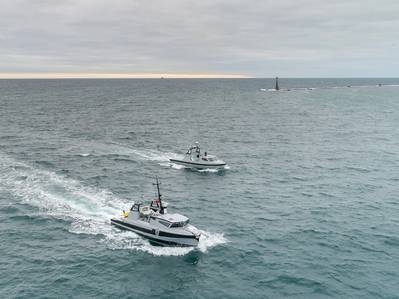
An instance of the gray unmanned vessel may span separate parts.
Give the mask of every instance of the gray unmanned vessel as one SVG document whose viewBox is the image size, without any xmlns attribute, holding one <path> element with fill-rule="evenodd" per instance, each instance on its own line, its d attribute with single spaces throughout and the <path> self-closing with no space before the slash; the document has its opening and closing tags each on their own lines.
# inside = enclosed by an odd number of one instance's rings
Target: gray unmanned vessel
<svg viewBox="0 0 399 299">
<path fill-rule="evenodd" d="M 193 226 L 189 224 L 189 218 L 183 215 L 175 213 L 171 214 L 167 212 L 167 203 L 162 201 L 159 186 L 158 178 L 156 178 L 157 198 L 151 201 L 150 205 L 145 205 L 141 202 L 133 203 L 130 212 L 124 212 L 122 217 L 110 219 L 112 224 L 120 228 L 132 231 L 149 239 L 152 241 L 161 245 L 172 246 L 197 246 L 201 235 L 199 231 Z"/>
<path fill-rule="evenodd" d="M 222 160 L 218 159 L 217 157 L 212 155 L 208 155 L 207 152 L 201 153 L 199 142 L 195 142 L 188 150 L 185 155 L 183 159 L 170 159 L 169 161 L 176 164 L 182 165 L 189 168 L 208 169 L 216 169 L 225 167 L 226 163 Z"/>
</svg>

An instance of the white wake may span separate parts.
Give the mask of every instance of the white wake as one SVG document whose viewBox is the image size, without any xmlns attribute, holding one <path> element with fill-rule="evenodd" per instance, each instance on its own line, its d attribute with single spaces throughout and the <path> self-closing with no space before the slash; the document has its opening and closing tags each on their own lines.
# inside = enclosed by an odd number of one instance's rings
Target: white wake
<svg viewBox="0 0 399 299">
<path fill-rule="evenodd" d="M 161 166 L 180 170 L 187 167 L 170 162 L 170 159 L 183 159 L 185 155 L 171 152 L 165 152 L 155 149 L 141 149 L 135 148 L 122 144 L 114 142 L 112 143 L 105 143 L 86 142 L 67 148 L 66 151 L 70 153 L 74 153 L 81 157 L 99 156 L 118 155 L 126 156 L 133 160 L 139 159 L 144 160 L 157 162 Z M 191 169 L 200 172 L 209 172 L 214 173 L 223 170 L 227 170 L 231 168 L 227 164 L 224 168 L 218 169 Z"/>
<path fill-rule="evenodd" d="M 49 216 L 71 222 L 69 229 L 71 233 L 81 234 L 102 235 L 101 241 L 110 249 L 124 249 L 144 251 L 154 255 L 185 255 L 194 248 L 160 247 L 151 245 L 148 241 L 132 232 L 121 231 L 110 225 L 110 218 L 121 214 L 122 209 L 127 209 L 132 202 L 115 196 L 111 191 L 85 186 L 77 181 L 46 170 L 38 169 L 0 153 L 0 190 L 4 190 L 12 194 L 22 202 L 38 208 L 43 216 Z M 212 233 L 205 231 L 201 231 L 202 235 L 198 247 L 199 251 L 206 252 L 208 248 L 227 242 L 222 234 Z"/>
</svg>

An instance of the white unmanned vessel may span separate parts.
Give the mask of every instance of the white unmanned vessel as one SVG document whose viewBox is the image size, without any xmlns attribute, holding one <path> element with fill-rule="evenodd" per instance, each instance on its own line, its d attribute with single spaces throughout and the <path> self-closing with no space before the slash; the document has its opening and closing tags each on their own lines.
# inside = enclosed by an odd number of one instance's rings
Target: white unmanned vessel
<svg viewBox="0 0 399 299">
<path fill-rule="evenodd" d="M 208 169 L 222 168 L 227 164 L 222 160 L 218 159 L 217 157 L 212 155 L 208 155 L 207 152 L 201 153 L 200 147 L 198 142 L 194 142 L 196 143 L 190 147 L 185 155 L 183 159 L 170 159 L 170 162 L 181 165 L 191 168 Z"/>
<path fill-rule="evenodd" d="M 123 212 L 123 216 L 119 218 L 112 218 L 110 223 L 120 228 L 132 231 L 149 239 L 152 241 L 161 245 L 172 246 L 197 246 L 200 238 L 200 233 L 196 228 L 188 224 L 190 219 L 185 216 L 177 213 L 171 214 L 167 213 L 167 203 L 162 201 L 159 189 L 159 182 L 157 177 L 156 183 L 158 198 L 154 199 L 150 205 L 144 205 L 141 202 L 133 203 L 130 212 Z"/>
</svg>

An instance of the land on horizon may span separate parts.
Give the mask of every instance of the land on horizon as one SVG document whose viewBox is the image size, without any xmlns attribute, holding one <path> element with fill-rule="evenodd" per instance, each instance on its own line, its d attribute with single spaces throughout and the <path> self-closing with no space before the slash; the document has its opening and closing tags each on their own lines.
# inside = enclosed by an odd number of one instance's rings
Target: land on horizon
<svg viewBox="0 0 399 299">
<path fill-rule="evenodd" d="M 179 73 L 91 73 L 75 72 L 67 73 L 63 72 L 55 73 L 45 73 L 41 72 L 39 73 L 0 73 L 0 79 L 273 79 L 277 76 L 254 76 L 239 74 L 217 74 Z M 299 78 L 306 79 L 363 79 L 395 79 L 399 77 L 380 77 L 376 76 L 366 77 L 368 76 L 360 77 L 353 77 L 349 76 L 345 77 L 331 77 L 327 76 L 317 77 L 311 77 L 285 76 L 279 78 L 290 79 L 295 79 Z"/>
<path fill-rule="evenodd" d="M 62 72 L 58 73 L 45 73 L 42 72 L 38 73 L 0 73 L 0 79 L 82 79 L 89 78 L 119 79 L 129 78 L 136 79 L 140 79 L 169 78 L 182 78 L 180 79 L 189 78 L 255 78 L 250 76 L 233 74 L 216 74 L 180 73 L 86 73 L 82 72 L 76 73 L 73 72 L 69 73 Z"/>
</svg>

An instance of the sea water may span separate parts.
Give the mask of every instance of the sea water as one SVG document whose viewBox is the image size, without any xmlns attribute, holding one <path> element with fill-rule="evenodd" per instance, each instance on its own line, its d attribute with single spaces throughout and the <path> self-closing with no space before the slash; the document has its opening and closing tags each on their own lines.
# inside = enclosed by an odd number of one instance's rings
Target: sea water
<svg viewBox="0 0 399 299">
<path fill-rule="evenodd" d="M 270 79 L 198 80 L 0 80 L 0 298 L 322 298 L 394 298 L 399 294 L 399 201 L 398 197 L 399 167 L 399 79 L 280 79 L 280 88 L 300 88 L 289 91 L 273 92 L 274 81 Z M 110 227 L 110 218 L 119 215 L 135 201 L 150 201 L 155 195 L 153 183 L 155 176 L 161 177 L 161 192 L 169 205 L 169 211 L 185 214 L 202 233 L 198 248 L 155 247 L 137 234 Z M 181 157 L 194 141 L 199 141 L 204 150 L 225 160 L 228 165 L 225 169 L 196 171 L 168 163 L 170 158 Z"/>
</svg>

